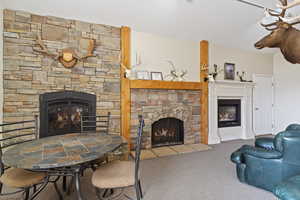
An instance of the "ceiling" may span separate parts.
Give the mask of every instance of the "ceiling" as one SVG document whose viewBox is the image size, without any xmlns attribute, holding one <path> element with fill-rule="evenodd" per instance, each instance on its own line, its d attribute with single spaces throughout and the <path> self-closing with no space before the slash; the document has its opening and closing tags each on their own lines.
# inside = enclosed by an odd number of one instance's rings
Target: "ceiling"
<svg viewBox="0 0 300 200">
<path fill-rule="evenodd" d="M 125 25 L 131 27 L 134 31 L 148 32 L 165 36 L 198 41 L 205 39 L 217 44 L 225 46 L 256 51 L 253 45 L 258 39 L 268 33 L 257 23 L 263 16 L 263 10 L 240 3 L 235 0 L 136 0 L 21 0 L 0 0 L 4 2 L 5 8 L 27 11 L 43 15 L 49 15 L 91 22 L 119 26 Z M 274 0 L 251 0 L 271 8 L 275 6 L 278 1 Z"/>
</svg>

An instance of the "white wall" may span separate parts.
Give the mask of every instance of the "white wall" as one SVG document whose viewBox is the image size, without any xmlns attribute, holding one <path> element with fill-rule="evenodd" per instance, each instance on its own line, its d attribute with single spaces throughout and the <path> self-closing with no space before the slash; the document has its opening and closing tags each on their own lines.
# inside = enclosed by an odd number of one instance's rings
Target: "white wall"
<svg viewBox="0 0 300 200">
<path fill-rule="evenodd" d="M 174 39 L 146 33 L 132 31 L 132 65 L 136 64 L 136 53 L 141 56 L 142 65 L 137 68 L 138 70 L 157 71 L 163 72 L 164 75 L 168 74 L 171 68 L 165 60 L 172 60 L 178 69 L 182 70 L 187 69 L 188 71 L 186 81 L 199 81 L 200 71 L 199 67 L 200 59 L 200 42 Z M 236 71 L 247 71 L 247 80 L 252 80 L 252 76 L 254 73 L 259 74 L 273 74 L 273 54 L 264 54 L 258 51 L 256 52 L 225 47 L 210 42 L 209 47 L 209 60 L 211 68 L 212 69 L 213 64 L 217 64 L 221 70 L 224 68 L 224 63 L 227 62 L 236 64 Z M 225 78 L 223 71 L 218 75 L 217 79 L 221 80 Z M 237 75 L 236 78 L 238 80 Z"/>
<path fill-rule="evenodd" d="M 246 80 L 252 80 L 252 76 L 254 73 L 259 74 L 273 74 L 273 54 L 264 54 L 258 51 L 256 52 L 225 47 L 211 43 L 210 44 L 210 48 L 209 55 L 210 65 L 217 64 L 220 69 L 224 70 L 224 63 L 228 62 L 229 63 L 234 63 L 237 71 L 246 71 Z M 223 71 L 218 75 L 217 79 L 222 80 L 224 79 L 224 75 Z M 236 81 L 238 78 L 236 75 Z"/>
<path fill-rule="evenodd" d="M 275 89 L 275 102 L 276 108 L 275 112 L 276 132 L 284 130 L 289 124 L 294 123 L 300 123 L 300 94 L 299 90 L 300 82 L 300 64 L 295 65 L 287 62 L 284 58 L 280 52 L 279 52 L 274 55 L 274 67 Z"/>
<path fill-rule="evenodd" d="M 179 70 L 187 70 L 186 81 L 200 81 L 200 42 L 173 39 L 147 33 L 138 32 L 132 31 L 132 65 L 136 64 L 136 52 L 141 56 L 142 65 L 135 68 L 138 70 L 142 70 L 163 72 L 164 76 L 170 73 L 171 66 L 165 60 L 171 60 Z"/>
<path fill-rule="evenodd" d="M 4 9 L 3 3 L 4 2 L 0 1 L 0 123 L 4 122 L 3 121 L 3 7 Z"/>
</svg>

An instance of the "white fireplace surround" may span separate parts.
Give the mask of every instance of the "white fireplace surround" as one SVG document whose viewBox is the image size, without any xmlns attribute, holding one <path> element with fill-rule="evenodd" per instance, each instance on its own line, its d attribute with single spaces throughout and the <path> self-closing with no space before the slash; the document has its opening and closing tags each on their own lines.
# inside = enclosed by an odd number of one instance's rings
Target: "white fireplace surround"
<svg viewBox="0 0 300 200">
<path fill-rule="evenodd" d="M 252 104 L 254 83 L 234 81 L 217 81 L 209 83 L 209 144 L 216 144 L 225 141 L 239 139 L 249 139 L 254 138 L 253 125 L 253 108 Z M 241 99 L 241 126 L 237 127 L 218 128 L 218 99 Z"/>
</svg>

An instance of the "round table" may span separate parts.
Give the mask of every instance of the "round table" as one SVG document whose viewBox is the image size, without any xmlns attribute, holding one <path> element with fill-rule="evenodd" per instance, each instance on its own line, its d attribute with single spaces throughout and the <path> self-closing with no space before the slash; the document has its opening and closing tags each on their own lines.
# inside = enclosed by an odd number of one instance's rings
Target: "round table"
<svg viewBox="0 0 300 200">
<path fill-rule="evenodd" d="M 17 168 L 21 168 L 31 170 L 47 170 L 55 168 L 78 166 L 74 168 L 75 183 L 77 194 L 79 200 L 83 199 L 80 190 L 80 181 L 81 165 L 88 163 L 101 157 L 105 154 L 113 151 L 120 147 L 123 141 L 121 136 L 96 133 L 76 133 L 72 134 L 68 134 L 48 137 L 16 145 L 5 152 L 2 157 L 3 163 L 8 166 Z"/>
</svg>

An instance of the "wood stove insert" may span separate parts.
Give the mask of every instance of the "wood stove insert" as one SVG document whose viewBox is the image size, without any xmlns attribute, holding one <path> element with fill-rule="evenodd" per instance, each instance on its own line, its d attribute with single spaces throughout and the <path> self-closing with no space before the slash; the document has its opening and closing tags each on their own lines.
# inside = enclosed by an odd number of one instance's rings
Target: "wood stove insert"
<svg viewBox="0 0 300 200">
<path fill-rule="evenodd" d="M 40 95 L 40 138 L 57 135 L 64 135 L 62 134 L 81 132 L 81 115 L 96 116 L 96 95 L 81 92 L 71 91 L 62 91 L 58 92 L 47 93 Z"/>
</svg>

